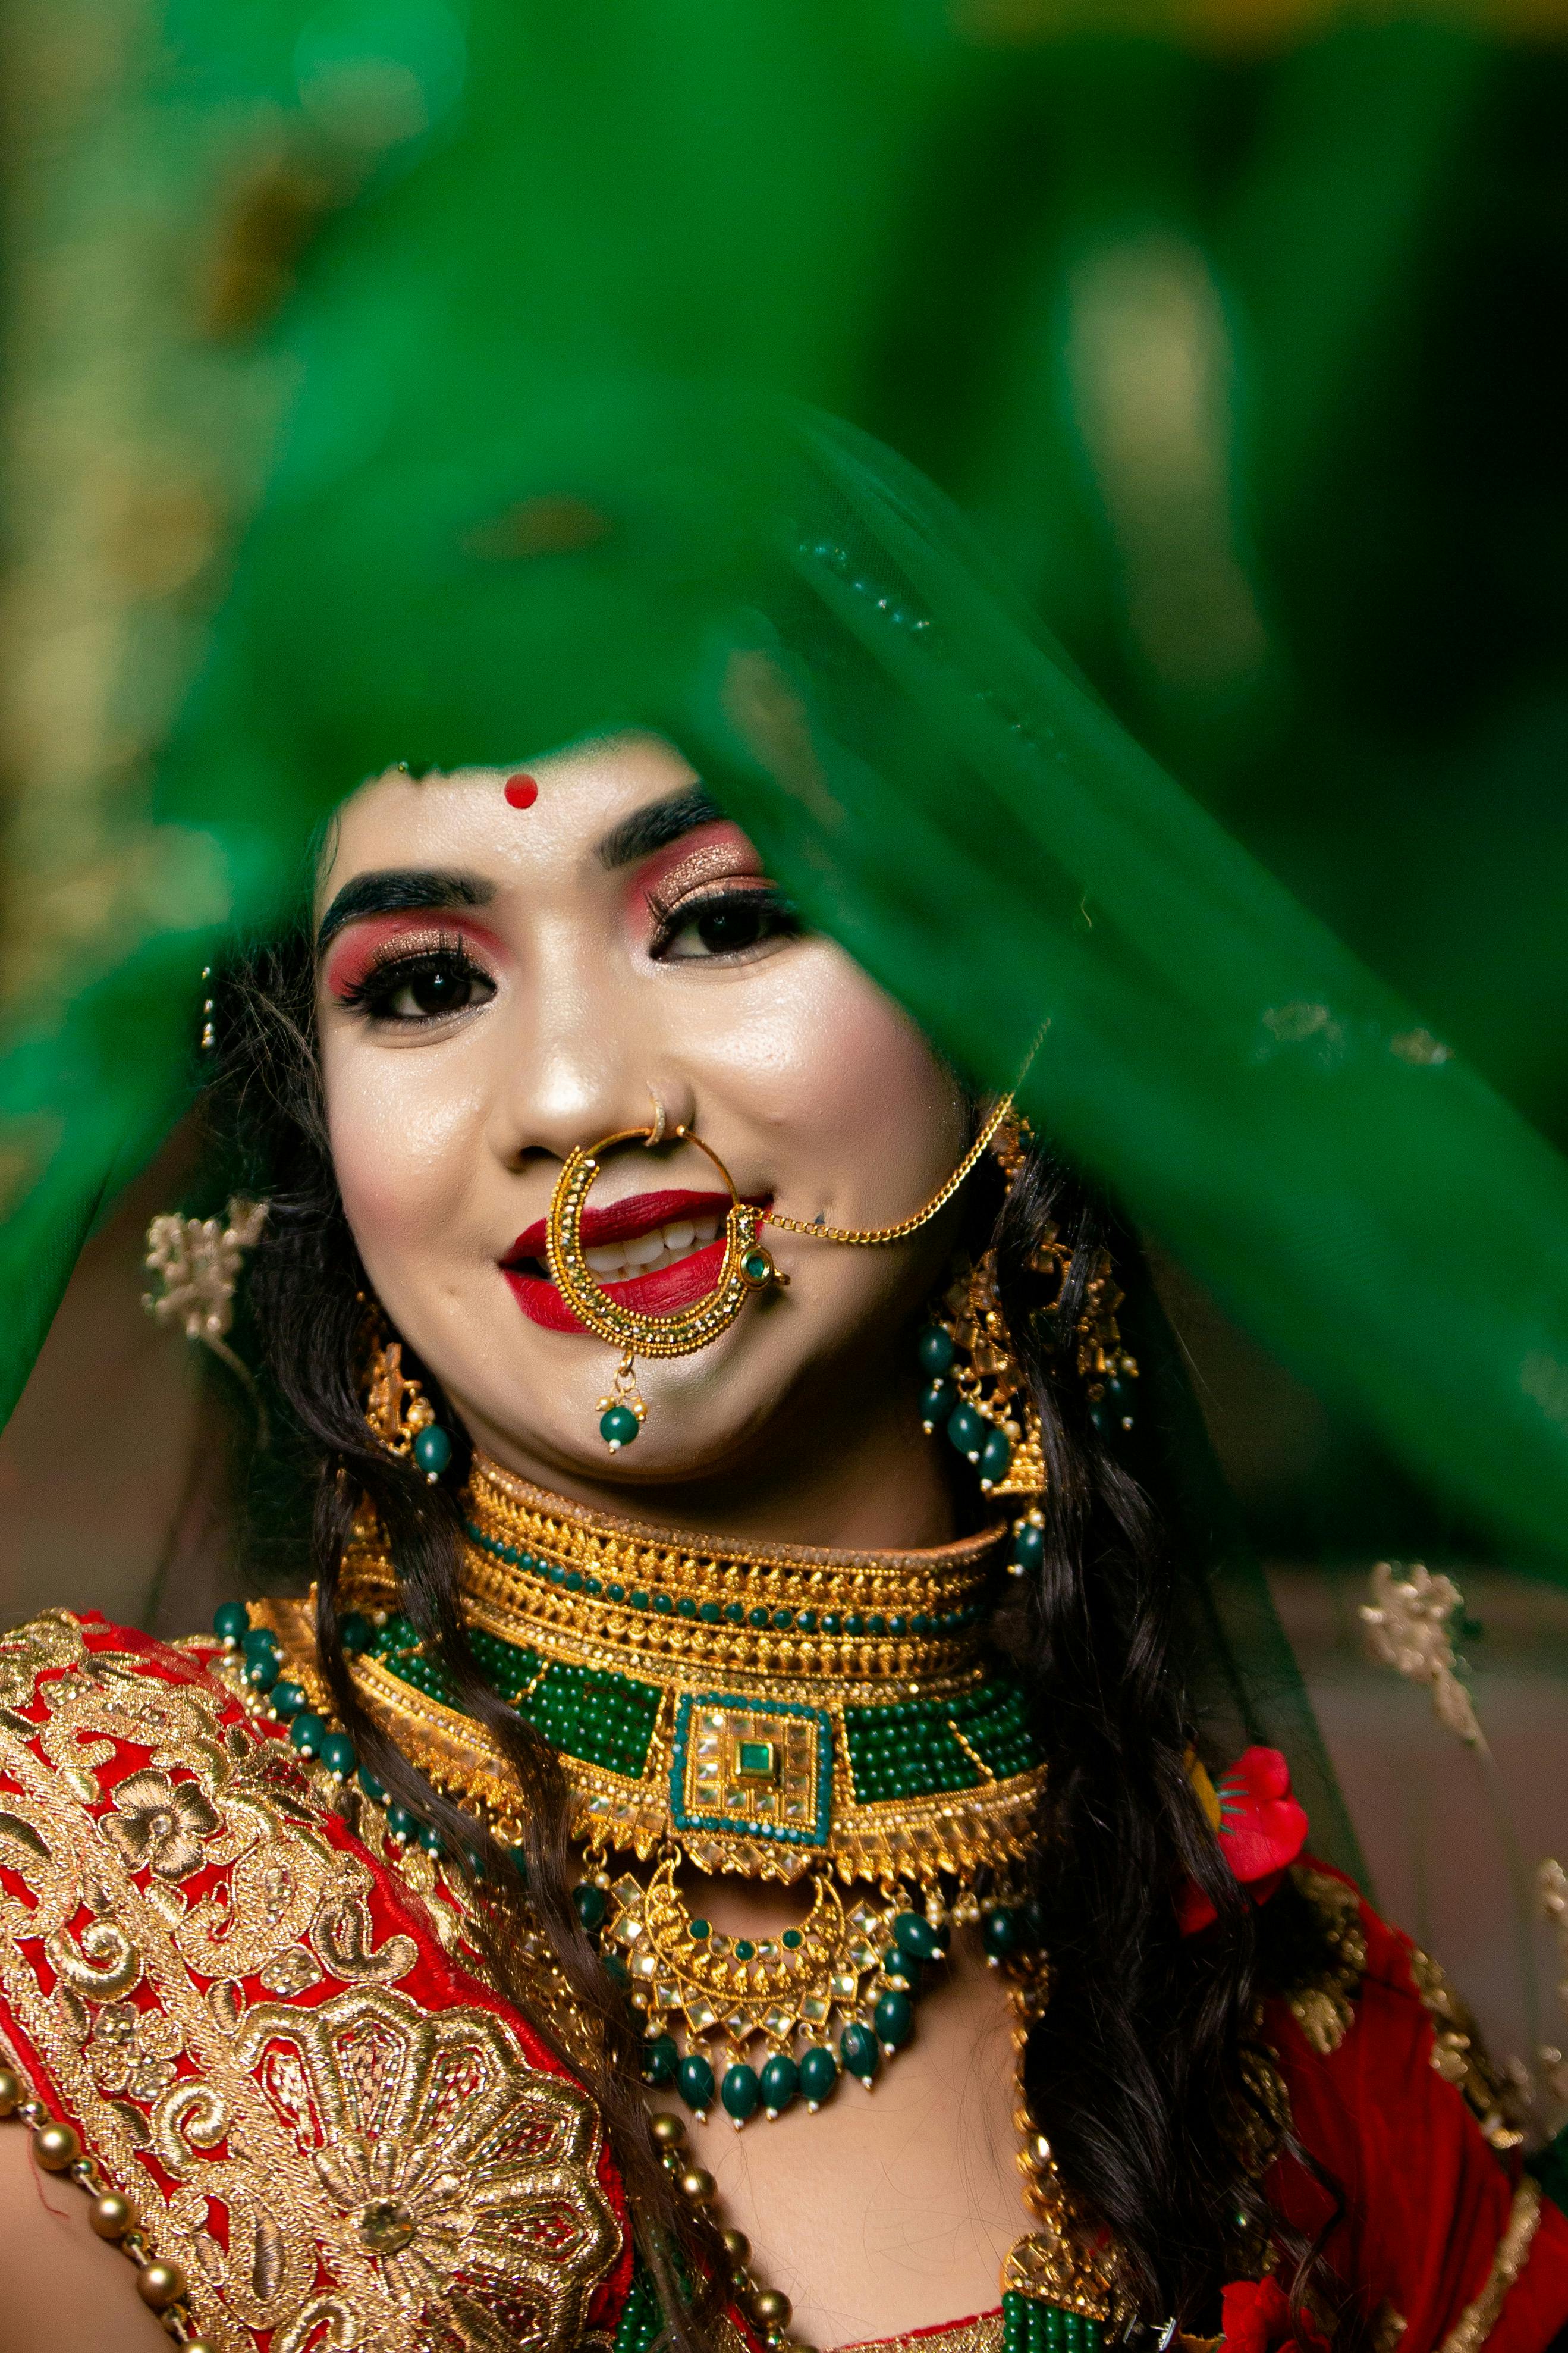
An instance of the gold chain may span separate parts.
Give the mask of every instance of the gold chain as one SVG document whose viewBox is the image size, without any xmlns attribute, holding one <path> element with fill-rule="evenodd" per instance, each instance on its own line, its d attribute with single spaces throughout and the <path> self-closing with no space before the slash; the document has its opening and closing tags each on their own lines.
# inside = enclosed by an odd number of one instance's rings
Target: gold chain
<svg viewBox="0 0 1568 2353">
<path fill-rule="evenodd" d="M 1001 1098 L 965 1157 L 937 1193 L 920 1210 L 896 1224 L 879 1229 L 857 1229 L 809 1223 L 768 1211 L 761 1222 L 779 1229 L 847 1245 L 872 1246 L 889 1244 L 908 1237 L 938 1214 L 966 1180 L 1013 1110 L 1015 1096 L 1010 1093 Z"/>
</svg>

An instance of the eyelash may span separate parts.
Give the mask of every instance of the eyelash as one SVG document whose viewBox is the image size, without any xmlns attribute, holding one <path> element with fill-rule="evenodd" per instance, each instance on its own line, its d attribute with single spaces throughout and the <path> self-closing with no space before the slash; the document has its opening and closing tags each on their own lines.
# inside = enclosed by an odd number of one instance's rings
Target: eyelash
<svg viewBox="0 0 1568 2353">
<path fill-rule="evenodd" d="M 448 971 L 483 985 L 493 995 L 492 976 L 473 958 L 460 936 L 449 934 L 416 950 L 392 948 L 378 955 L 353 982 L 338 991 L 338 1002 L 347 1009 L 363 1013 L 366 1018 L 394 1026 L 417 1026 L 450 1018 L 449 1011 L 396 1015 L 388 1008 L 398 991 L 429 973 Z"/>
<path fill-rule="evenodd" d="M 797 936 L 802 927 L 797 911 L 787 898 L 771 883 L 752 883 L 742 886 L 719 886 L 685 898 L 673 906 L 666 906 L 650 893 L 647 904 L 657 922 L 648 952 L 651 960 L 663 960 L 679 937 L 706 914 L 743 908 L 771 921 L 773 938 Z M 726 960 L 724 951 L 714 951 L 709 960 Z M 736 957 L 750 952 L 742 949 L 731 952 Z"/>
</svg>

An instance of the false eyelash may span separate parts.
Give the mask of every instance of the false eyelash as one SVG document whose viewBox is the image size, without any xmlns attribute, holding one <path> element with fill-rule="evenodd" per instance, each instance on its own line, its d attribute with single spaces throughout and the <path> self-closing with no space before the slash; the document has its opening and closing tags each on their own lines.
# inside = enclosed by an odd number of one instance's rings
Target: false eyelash
<svg viewBox="0 0 1568 2353">
<path fill-rule="evenodd" d="M 731 885 L 708 889 L 667 906 L 650 891 L 647 902 L 657 924 L 648 953 L 656 958 L 688 924 L 711 910 L 742 904 L 756 907 L 764 913 L 775 917 L 784 927 L 799 928 L 799 914 L 793 902 L 773 884 L 762 881 L 739 886 Z"/>
<path fill-rule="evenodd" d="M 338 1002 L 347 1009 L 374 1009 L 376 999 L 384 999 L 408 981 L 439 966 L 456 965 L 468 974 L 488 981 L 490 976 L 470 955 L 461 936 L 448 934 L 414 950 L 393 944 L 376 953 L 357 977 L 337 992 Z"/>
</svg>

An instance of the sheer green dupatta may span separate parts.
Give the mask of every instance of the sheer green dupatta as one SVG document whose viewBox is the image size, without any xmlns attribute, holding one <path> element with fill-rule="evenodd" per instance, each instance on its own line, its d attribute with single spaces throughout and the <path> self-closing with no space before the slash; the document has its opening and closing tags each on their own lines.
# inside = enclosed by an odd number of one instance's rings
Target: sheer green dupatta
<svg viewBox="0 0 1568 2353">
<path fill-rule="evenodd" d="M 174 840 L 201 839 L 227 893 L 231 941 L 281 920 L 302 882 L 310 832 L 354 782 L 384 767 L 517 760 L 597 729 L 656 726 L 689 753 L 786 886 L 981 1083 L 1011 1084 L 1045 1025 L 1022 1094 L 1030 1118 L 1307 1378 L 1370 1419 L 1417 1472 L 1552 1566 L 1568 1462 L 1563 1171 L 1553 1156 L 1144 756 L 996 582 L 960 520 L 900 461 L 838 426 L 691 392 L 623 385 L 613 401 L 517 405 L 500 438 L 443 416 L 314 490 L 277 492 L 252 536 L 200 685 L 165 763 L 158 816 Z M 168 923 L 135 943 L 0 1068 L 0 1103 L 21 1172 L 0 1252 L 5 1391 L 15 1397 L 90 1219 L 187 1099 L 213 923 L 172 899 Z M 1321 1850 L 1354 1853 L 1268 1589 L 1237 1540 L 1175 1357 L 1152 1321 L 1138 1341 L 1170 1474 L 1217 1743 L 1262 1736 L 1289 1751 Z"/>
<path fill-rule="evenodd" d="M 1568 1173 L 1562 1160 L 1134 744 L 995 581 L 959 517 L 912 471 L 842 426 L 812 423 L 793 561 L 803 594 L 794 630 L 731 654 L 725 707 L 750 757 L 725 787 L 740 816 L 814 918 L 830 929 L 961 1064 L 995 1084 L 1011 1083 L 1045 1024 L 1021 1096 L 1032 1120 L 1092 1173 L 1249 1328 L 1319 1388 L 1367 1420 L 1419 1475 L 1538 1567 L 1568 1574 Z"/>
</svg>

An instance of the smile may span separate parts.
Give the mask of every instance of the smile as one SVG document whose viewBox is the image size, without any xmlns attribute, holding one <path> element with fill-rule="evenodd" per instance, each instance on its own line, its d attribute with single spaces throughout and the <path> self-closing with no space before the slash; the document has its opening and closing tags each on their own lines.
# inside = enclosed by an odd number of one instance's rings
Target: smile
<svg viewBox="0 0 1568 2353">
<path fill-rule="evenodd" d="M 645 1314 L 674 1314 L 694 1303 L 716 1287 L 723 1258 L 729 1197 L 724 1193 L 668 1190 L 637 1195 L 584 1213 L 582 1233 L 585 1261 L 612 1300 L 629 1310 Z M 547 1271 L 545 1219 L 541 1219 L 519 1236 L 500 1265 L 523 1314 L 542 1329 L 580 1333 L 585 1328 L 564 1302 Z"/>
</svg>

